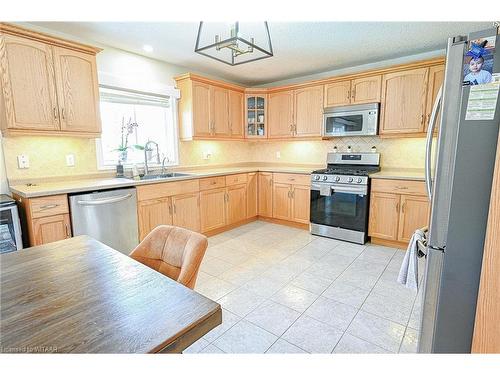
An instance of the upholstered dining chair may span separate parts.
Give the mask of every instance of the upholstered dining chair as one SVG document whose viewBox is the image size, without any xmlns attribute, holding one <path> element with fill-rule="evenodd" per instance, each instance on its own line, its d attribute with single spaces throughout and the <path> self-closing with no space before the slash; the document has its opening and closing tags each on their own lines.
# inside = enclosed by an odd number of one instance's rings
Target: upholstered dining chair
<svg viewBox="0 0 500 375">
<path fill-rule="evenodd" d="M 130 253 L 130 257 L 143 264 L 192 289 L 195 285 L 199 268 L 208 244 L 207 236 L 179 227 L 164 225 L 160 225 L 150 232 L 138 246 Z"/>
</svg>

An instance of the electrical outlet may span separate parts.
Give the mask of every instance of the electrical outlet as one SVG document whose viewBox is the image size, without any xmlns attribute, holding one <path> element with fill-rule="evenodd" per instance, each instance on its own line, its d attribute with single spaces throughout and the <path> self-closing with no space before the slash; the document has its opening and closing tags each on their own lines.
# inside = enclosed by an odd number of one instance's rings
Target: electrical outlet
<svg viewBox="0 0 500 375">
<path fill-rule="evenodd" d="M 281 158 L 281 154 L 280 151 L 277 151 L 276 154 L 276 158 L 279 159 Z"/>
<path fill-rule="evenodd" d="M 74 154 L 67 154 L 66 157 L 66 165 L 71 167 L 75 166 L 75 159 Z"/>
<path fill-rule="evenodd" d="M 25 169 L 29 168 L 29 156 L 25 154 L 22 154 L 17 156 L 18 166 L 19 169 Z"/>
<path fill-rule="evenodd" d="M 203 151 L 202 153 L 202 157 L 204 160 L 208 160 L 210 159 L 212 155 L 210 151 Z"/>
</svg>

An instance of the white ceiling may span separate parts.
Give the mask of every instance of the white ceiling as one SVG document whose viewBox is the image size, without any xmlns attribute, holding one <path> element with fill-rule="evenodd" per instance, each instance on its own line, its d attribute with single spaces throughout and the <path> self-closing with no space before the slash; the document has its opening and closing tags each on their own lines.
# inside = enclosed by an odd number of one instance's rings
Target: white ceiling
<svg viewBox="0 0 500 375">
<path fill-rule="evenodd" d="M 158 22 L 37 22 L 36 25 L 167 62 L 228 79 L 232 81 L 251 86 L 332 70 L 437 50 L 444 49 L 448 36 L 461 35 L 491 27 L 492 22 L 268 22 L 274 53 L 274 57 L 238 66 L 229 66 L 195 53 L 194 49 L 198 28 L 198 22 Z M 155 50 L 151 53 L 145 53 L 142 47 L 146 44 L 152 45 Z"/>
</svg>

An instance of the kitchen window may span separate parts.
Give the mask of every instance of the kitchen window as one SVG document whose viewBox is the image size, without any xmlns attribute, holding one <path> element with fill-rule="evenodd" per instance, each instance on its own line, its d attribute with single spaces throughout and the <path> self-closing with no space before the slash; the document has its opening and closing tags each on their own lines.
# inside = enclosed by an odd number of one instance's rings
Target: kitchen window
<svg viewBox="0 0 500 375">
<path fill-rule="evenodd" d="M 164 161 L 165 165 L 178 165 L 178 141 L 175 110 L 175 99 L 171 96 L 146 93 L 100 86 L 100 108 L 102 127 L 101 138 L 97 140 L 97 156 L 99 169 L 115 168 L 119 161 L 126 166 L 130 166 L 134 164 L 143 165 L 144 161 L 144 145 L 150 140 L 159 144 L 160 161 Z M 148 154 L 152 159 L 147 161 L 149 166 L 158 165 L 155 155 Z"/>
</svg>

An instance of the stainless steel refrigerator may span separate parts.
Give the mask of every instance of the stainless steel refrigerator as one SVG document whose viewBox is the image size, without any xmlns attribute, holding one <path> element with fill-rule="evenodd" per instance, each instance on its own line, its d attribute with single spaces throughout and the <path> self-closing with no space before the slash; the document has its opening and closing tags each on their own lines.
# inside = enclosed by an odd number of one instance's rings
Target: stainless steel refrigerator
<svg viewBox="0 0 500 375">
<path fill-rule="evenodd" d="M 493 104 L 484 102 L 486 108 L 489 104 L 490 120 L 487 115 L 476 111 L 479 116 L 474 118 L 478 87 L 463 85 L 466 71 L 464 61 L 473 40 L 494 36 L 489 42 L 496 42 L 496 49 L 488 57 L 493 73 L 500 72 L 500 50 L 497 28 L 449 39 L 446 54 L 445 79 L 432 112 L 427 140 L 426 181 L 432 210 L 427 243 L 426 269 L 424 278 L 419 353 L 470 353 L 471 347 L 489 205 L 500 118 L 498 100 Z M 431 152 L 434 126 L 439 126 L 439 134 L 437 140 L 436 160 L 433 177 L 431 171 Z M 436 125 L 436 116 L 440 106 L 441 113 L 441 123 Z"/>
</svg>

